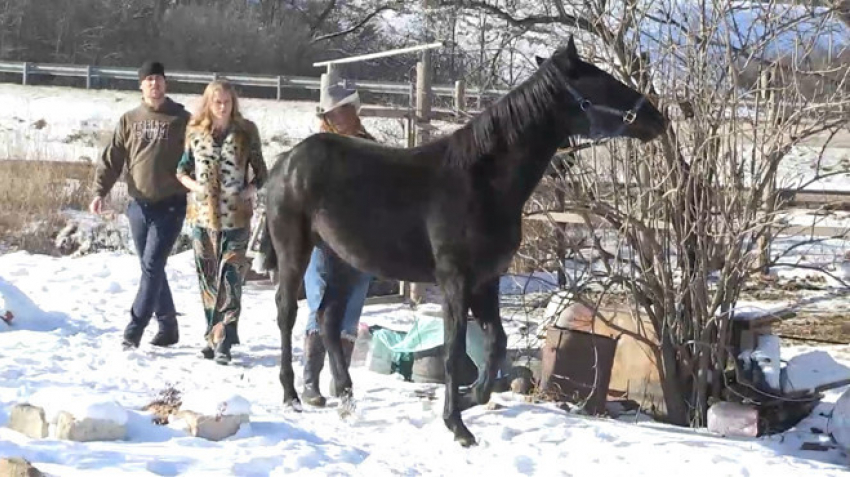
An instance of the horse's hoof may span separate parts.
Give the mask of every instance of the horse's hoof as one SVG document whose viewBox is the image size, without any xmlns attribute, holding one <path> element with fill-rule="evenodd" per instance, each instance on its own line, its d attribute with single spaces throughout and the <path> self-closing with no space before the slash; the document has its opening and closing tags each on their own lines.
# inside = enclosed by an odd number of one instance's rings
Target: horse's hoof
<svg viewBox="0 0 850 477">
<path fill-rule="evenodd" d="M 468 448 L 477 444 L 475 437 L 467 431 L 467 433 L 458 435 L 455 436 L 455 441 L 459 442 L 463 448 Z"/>
<path fill-rule="evenodd" d="M 341 419 L 345 419 L 353 415 L 356 409 L 356 403 L 353 397 L 349 391 L 342 396 L 340 404 L 338 408 L 338 413 Z"/>
</svg>

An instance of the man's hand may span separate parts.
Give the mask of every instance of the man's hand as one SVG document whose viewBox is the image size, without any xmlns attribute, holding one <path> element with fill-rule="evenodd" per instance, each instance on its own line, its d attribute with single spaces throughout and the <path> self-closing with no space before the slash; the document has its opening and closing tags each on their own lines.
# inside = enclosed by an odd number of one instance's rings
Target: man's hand
<svg viewBox="0 0 850 477">
<path fill-rule="evenodd" d="M 102 207 L 103 199 L 99 196 L 94 197 L 89 206 L 89 211 L 94 214 L 98 214 L 98 215 L 102 213 Z"/>
</svg>

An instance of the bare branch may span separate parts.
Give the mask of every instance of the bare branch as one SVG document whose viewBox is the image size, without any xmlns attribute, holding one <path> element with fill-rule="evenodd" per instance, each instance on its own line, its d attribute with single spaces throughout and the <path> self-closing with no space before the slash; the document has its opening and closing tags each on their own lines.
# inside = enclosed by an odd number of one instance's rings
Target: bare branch
<svg viewBox="0 0 850 477">
<path fill-rule="evenodd" d="M 319 42 L 326 41 L 353 33 L 364 26 L 377 15 L 384 11 L 390 10 L 397 11 L 396 7 L 387 5 L 384 5 L 371 12 L 349 28 L 336 32 L 315 37 L 310 40 L 311 45 Z"/>
<path fill-rule="evenodd" d="M 589 32 L 596 32 L 596 26 L 585 18 L 567 14 L 561 2 L 555 1 L 559 8 L 559 15 L 555 16 L 543 15 L 531 15 L 523 17 L 516 17 L 503 9 L 480 0 L 440 0 L 438 6 L 454 6 L 480 10 L 498 17 L 508 22 L 511 26 L 525 28 L 529 28 L 540 25 L 562 24 L 576 27 Z"/>
</svg>

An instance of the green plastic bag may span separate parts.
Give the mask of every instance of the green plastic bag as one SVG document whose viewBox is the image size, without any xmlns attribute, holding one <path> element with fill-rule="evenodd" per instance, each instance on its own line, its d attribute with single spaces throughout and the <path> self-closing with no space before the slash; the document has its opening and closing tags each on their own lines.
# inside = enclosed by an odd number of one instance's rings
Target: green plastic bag
<svg viewBox="0 0 850 477">
<path fill-rule="evenodd" d="M 391 351 L 397 353 L 411 353 L 424 351 L 444 345 L 444 332 L 443 319 L 434 317 L 418 316 L 414 322 L 410 331 L 400 340 L 392 344 L 388 343 Z M 470 321 L 467 325 L 466 348 L 467 354 L 478 368 L 479 370 L 483 369 L 486 361 L 485 344 L 485 337 L 483 331 L 477 322 Z"/>
</svg>

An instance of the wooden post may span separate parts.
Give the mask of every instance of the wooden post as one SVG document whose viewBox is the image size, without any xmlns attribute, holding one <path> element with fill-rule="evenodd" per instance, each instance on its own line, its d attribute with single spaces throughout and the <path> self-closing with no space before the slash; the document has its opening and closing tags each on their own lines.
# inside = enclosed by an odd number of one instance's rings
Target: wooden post
<svg viewBox="0 0 850 477">
<path fill-rule="evenodd" d="M 29 68 L 29 63 L 27 62 L 23 62 L 22 69 L 22 82 L 23 86 L 28 84 Z"/>
<path fill-rule="evenodd" d="M 91 65 L 87 65 L 86 68 L 86 90 L 91 89 L 92 83 L 92 69 Z"/>
<path fill-rule="evenodd" d="M 416 146 L 416 132 L 415 127 L 416 121 L 416 117 L 415 113 L 416 109 L 416 82 L 415 78 L 411 78 L 409 84 L 409 106 L 408 113 L 405 124 L 406 128 L 407 147 L 411 148 Z"/>
<path fill-rule="evenodd" d="M 429 132 L 426 125 L 430 123 L 431 107 L 431 87 L 430 68 L 431 62 L 430 55 L 430 51 L 427 50 L 422 53 L 422 57 L 421 61 L 417 63 L 417 102 L 416 106 L 417 126 L 417 141 L 420 146 L 429 141 Z"/>
<path fill-rule="evenodd" d="M 430 130 L 429 126 L 431 113 L 431 49 L 421 51 L 421 57 L 416 66 L 416 144 L 421 145 L 428 142 L 430 138 Z M 410 298 L 413 303 L 418 304 L 425 300 L 428 283 L 410 283 Z M 430 0 L 421 0 L 422 7 L 427 11 L 430 5 Z M 430 23 L 426 14 L 426 35 L 430 38 Z"/>
<path fill-rule="evenodd" d="M 280 101 L 282 97 L 282 89 L 283 81 L 282 77 L 279 75 L 277 76 L 276 93 L 276 101 Z"/>
<path fill-rule="evenodd" d="M 455 82 L 454 99 L 454 103 L 455 115 L 460 116 L 466 109 L 465 84 L 465 80 L 458 80 Z"/>
<path fill-rule="evenodd" d="M 326 64 L 326 73 L 323 73 L 320 78 L 320 104 L 324 104 L 325 97 L 328 91 L 330 86 L 336 82 L 337 77 L 337 73 L 335 68 L 333 64 Z"/>
</svg>

